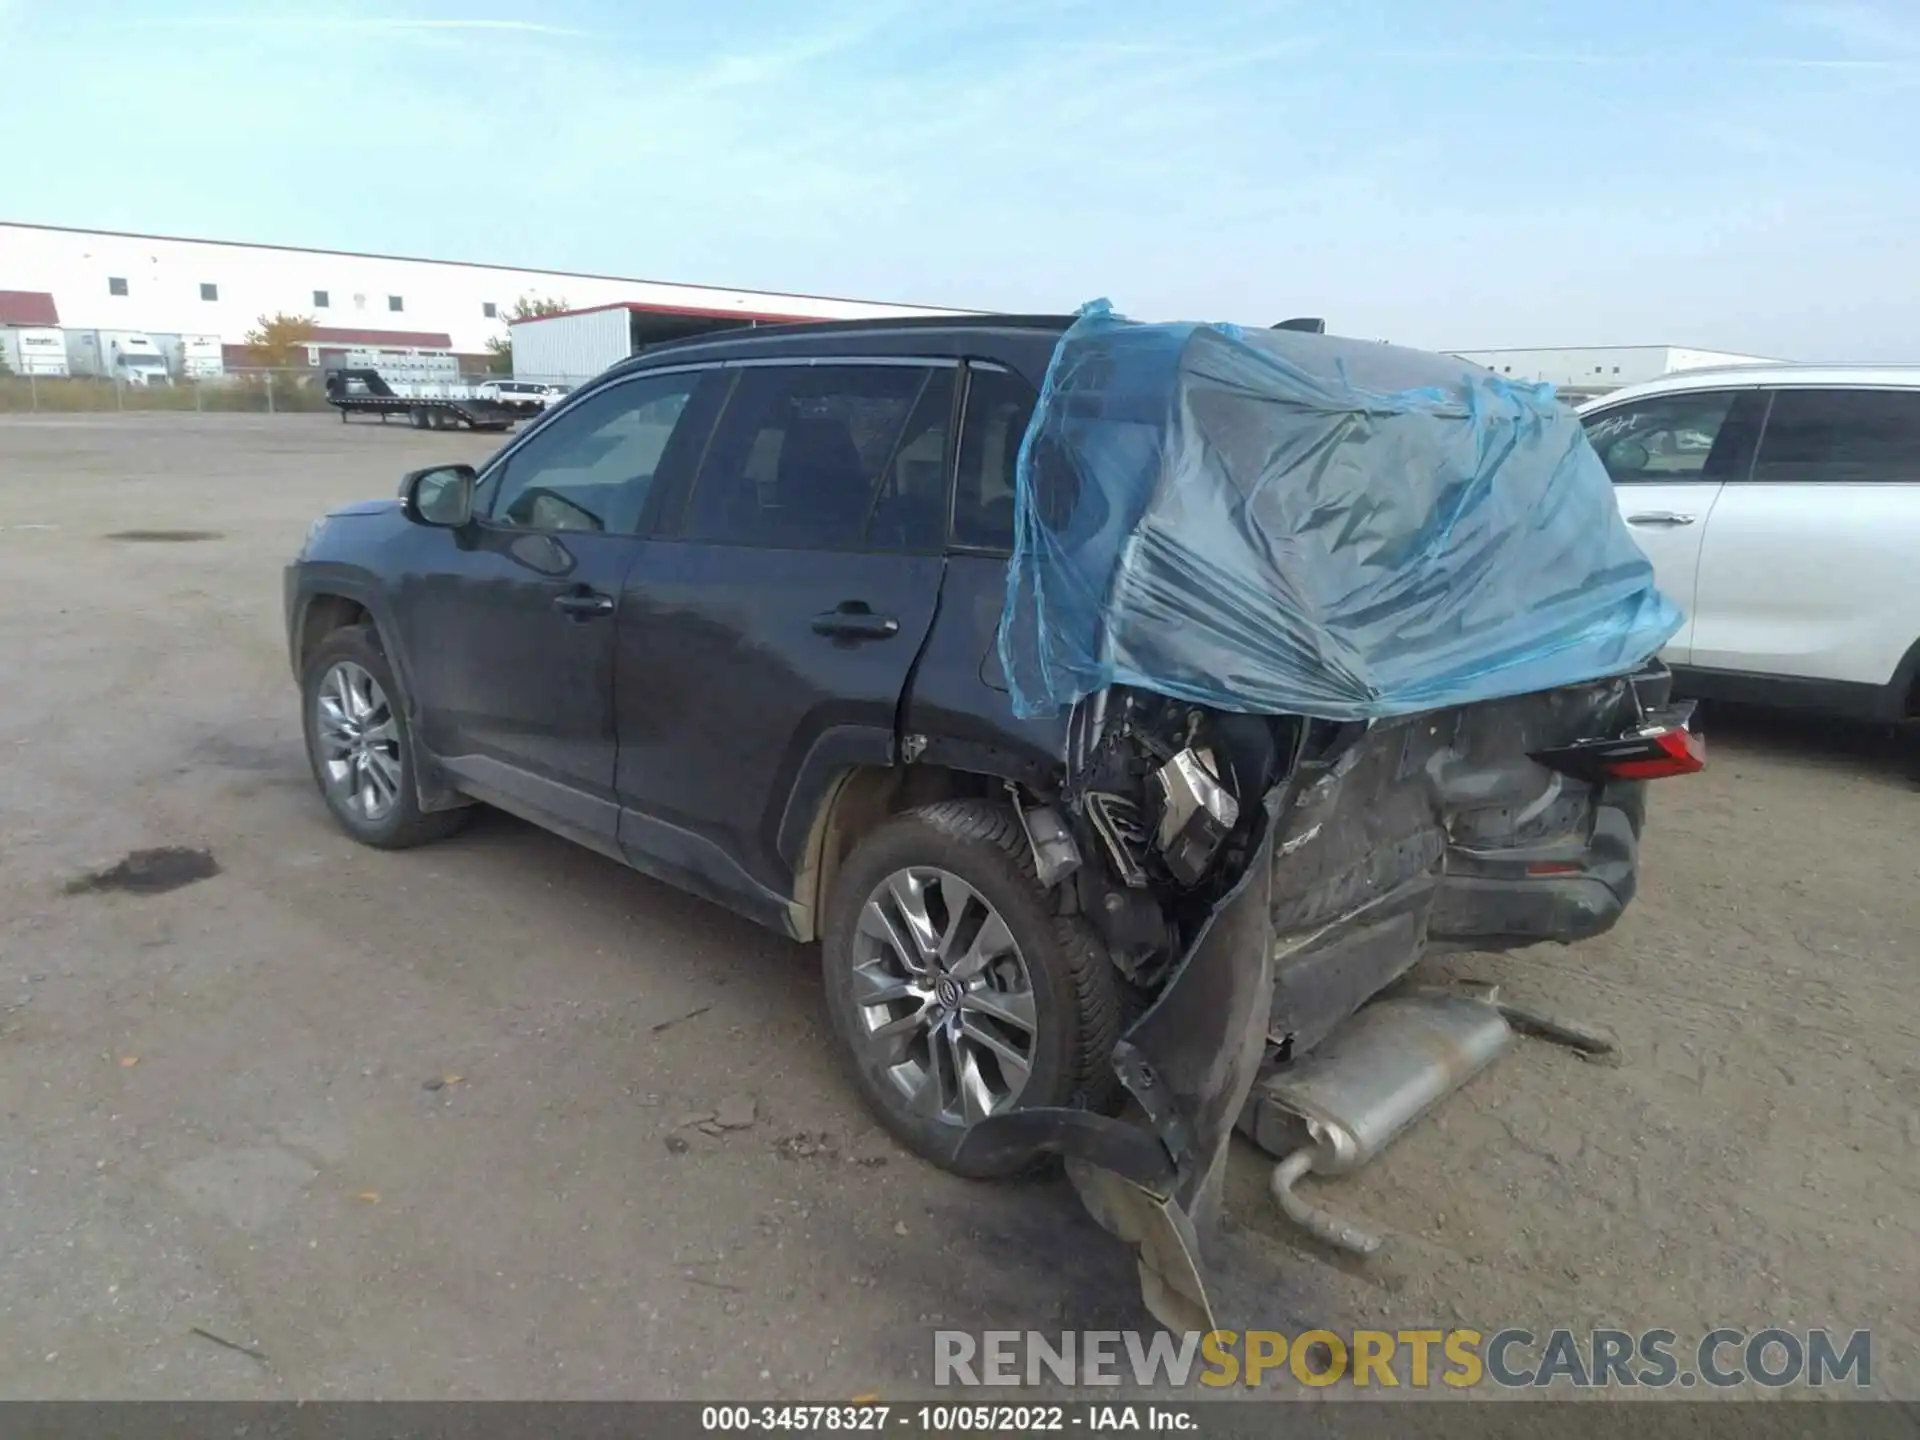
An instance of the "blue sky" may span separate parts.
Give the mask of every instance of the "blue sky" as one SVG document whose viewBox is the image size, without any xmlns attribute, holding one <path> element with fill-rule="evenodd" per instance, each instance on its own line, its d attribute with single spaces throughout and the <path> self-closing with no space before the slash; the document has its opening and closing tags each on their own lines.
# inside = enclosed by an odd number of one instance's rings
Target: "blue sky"
<svg viewBox="0 0 1920 1440">
<path fill-rule="evenodd" d="M 1348 0 L 1348 4 L 1189 0 L 754 0 L 429 3 L 425 0 L 0 0 L 0 219 L 454 258 L 984 308 L 1060 310 L 1101 294 L 1138 316 L 1269 320 L 1323 313 L 1340 332 L 1437 347 L 1671 342 L 1807 358 L 1920 358 L 1920 4 L 1913 0 Z"/>
</svg>

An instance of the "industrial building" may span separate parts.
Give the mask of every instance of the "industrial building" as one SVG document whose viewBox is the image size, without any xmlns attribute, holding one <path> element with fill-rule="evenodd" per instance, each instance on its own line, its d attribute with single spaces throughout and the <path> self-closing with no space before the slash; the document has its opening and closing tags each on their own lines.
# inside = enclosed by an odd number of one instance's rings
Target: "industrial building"
<svg viewBox="0 0 1920 1440">
<path fill-rule="evenodd" d="M 1569 399 L 1595 395 L 1681 371 L 1734 365 L 1779 363 L 1769 357 L 1669 345 L 1638 346 L 1562 347 L 1511 349 L 1454 350 L 1446 352 L 1517 380 L 1548 382 Z"/>
<path fill-rule="evenodd" d="M 249 364 L 243 341 L 265 315 L 281 313 L 309 318 L 315 327 L 306 362 L 318 367 L 332 351 L 360 348 L 453 353 L 478 370 L 490 357 L 487 343 L 507 338 L 506 318 L 520 298 L 556 301 L 576 310 L 620 304 L 654 316 L 670 328 L 680 316 L 697 327 L 741 320 L 859 319 L 949 312 L 937 308 L 414 258 L 0 222 L 0 330 L 63 330 L 139 338 L 170 354 L 188 353 L 187 340 L 218 343 L 227 367 Z M 43 335 L 30 349 L 50 356 L 56 348 Z M 23 349 L 17 334 L 2 353 L 10 358 Z"/>
<path fill-rule="evenodd" d="M 516 379 L 578 384 L 649 345 L 723 329 L 770 323 L 785 323 L 801 317 L 769 312 L 717 311 L 626 301 L 516 321 L 510 325 L 513 373 Z"/>
</svg>

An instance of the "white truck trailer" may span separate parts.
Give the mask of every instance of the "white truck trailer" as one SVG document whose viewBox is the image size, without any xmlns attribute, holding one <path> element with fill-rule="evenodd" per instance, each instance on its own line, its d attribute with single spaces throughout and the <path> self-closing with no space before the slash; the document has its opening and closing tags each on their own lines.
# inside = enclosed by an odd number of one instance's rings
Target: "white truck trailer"
<svg viewBox="0 0 1920 1440">
<path fill-rule="evenodd" d="M 12 375 L 60 378 L 70 373 L 63 331 L 54 327 L 9 327 L 0 327 L 0 360 Z"/>
<path fill-rule="evenodd" d="M 150 337 L 165 357 L 171 375 L 175 380 L 198 381 L 221 379 L 225 373 L 224 353 L 220 336 L 205 334 L 153 333 Z"/>
</svg>

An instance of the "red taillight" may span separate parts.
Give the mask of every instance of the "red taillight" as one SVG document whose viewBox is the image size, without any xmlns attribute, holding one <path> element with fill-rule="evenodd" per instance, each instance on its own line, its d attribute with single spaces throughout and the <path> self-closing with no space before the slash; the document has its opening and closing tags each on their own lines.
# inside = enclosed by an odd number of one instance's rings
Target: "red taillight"
<svg viewBox="0 0 1920 1440">
<path fill-rule="evenodd" d="M 1646 780 L 1697 773 L 1705 766 L 1705 737 L 1686 729 L 1671 729 L 1655 735 L 1643 737 L 1652 753 L 1603 760 L 1601 769 L 1607 777 L 1628 780 Z"/>
<path fill-rule="evenodd" d="M 1563 746 L 1532 752 L 1531 758 L 1549 768 L 1595 785 L 1611 780 L 1638 781 L 1697 773 L 1705 767 L 1705 740 L 1693 725 L 1694 702 L 1682 701 L 1640 718 L 1639 726 L 1624 734 L 1582 739 Z"/>
</svg>

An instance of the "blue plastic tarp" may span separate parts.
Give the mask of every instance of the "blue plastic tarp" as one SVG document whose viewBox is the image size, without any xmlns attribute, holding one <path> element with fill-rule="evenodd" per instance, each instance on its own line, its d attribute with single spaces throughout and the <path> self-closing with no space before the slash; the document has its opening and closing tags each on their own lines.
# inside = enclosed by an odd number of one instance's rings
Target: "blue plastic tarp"
<svg viewBox="0 0 1920 1440">
<path fill-rule="evenodd" d="M 1364 721 L 1554 688 L 1629 671 L 1655 653 L 1682 623 L 1618 514 L 1609 479 L 1574 415 L 1543 385 L 1516 384 L 1456 358 L 1304 333 L 1206 324 L 1130 323 L 1102 301 L 1087 306 L 1059 342 L 1017 463 L 1015 544 L 998 644 L 1017 715 L 1051 715 L 1114 683 L 1230 710 Z"/>
</svg>

